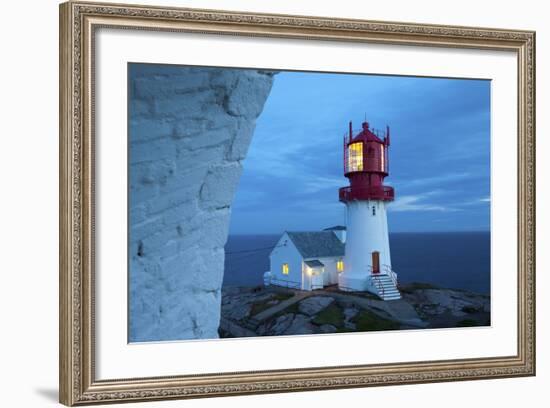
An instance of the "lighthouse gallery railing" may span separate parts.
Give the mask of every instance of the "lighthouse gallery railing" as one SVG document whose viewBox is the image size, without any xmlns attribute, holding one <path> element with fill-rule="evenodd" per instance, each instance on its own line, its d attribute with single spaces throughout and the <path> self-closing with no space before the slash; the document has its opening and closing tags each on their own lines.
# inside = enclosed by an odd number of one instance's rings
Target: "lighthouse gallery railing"
<svg viewBox="0 0 550 408">
<path fill-rule="evenodd" d="M 394 191 L 393 187 L 387 186 L 376 186 L 362 187 L 358 188 L 356 187 L 352 190 L 351 186 L 339 188 L 339 201 L 362 200 L 379 200 L 390 201 L 394 199 Z"/>
</svg>

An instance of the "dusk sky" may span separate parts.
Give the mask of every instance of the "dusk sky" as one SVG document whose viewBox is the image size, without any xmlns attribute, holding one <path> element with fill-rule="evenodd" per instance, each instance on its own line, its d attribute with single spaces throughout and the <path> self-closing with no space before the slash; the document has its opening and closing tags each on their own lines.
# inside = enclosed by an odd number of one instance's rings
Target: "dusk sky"
<svg viewBox="0 0 550 408">
<path fill-rule="evenodd" d="M 285 230 L 317 230 L 344 223 L 345 205 L 338 201 L 338 188 L 349 185 L 343 174 L 342 157 L 342 139 L 351 119 L 355 130 L 360 128 L 365 116 L 372 127 L 382 129 L 389 124 L 391 131 L 391 144 L 389 152 L 390 174 L 385 183 L 394 187 L 396 198 L 388 207 L 389 232 L 468 231 L 490 230 L 490 81 L 360 75 L 284 72 L 276 75 L 272 91 L 259 118 L 232 209 L 230 234 L 256 234 L 279 233 Z"/>
</svg>

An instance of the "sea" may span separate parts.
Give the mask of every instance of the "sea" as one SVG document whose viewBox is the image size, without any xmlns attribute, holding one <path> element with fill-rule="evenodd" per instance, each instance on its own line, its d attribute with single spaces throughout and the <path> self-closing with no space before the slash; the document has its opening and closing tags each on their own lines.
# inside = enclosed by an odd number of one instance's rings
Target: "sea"
<svg viewBox="0 0 550 408">
<path fill-rule="evenodd" d="M 398 280 L 403 283 L 421 282 L 444 288 L 460 289 L 485 294 L 490 294 L 490 232 L 438 232 L 436 233 L 391 233 L 389 237 L 393 270 L 398 274 Z M 223 286 L 255 286 L 263 284 L 263 273 L 269 269 L 269 254 L 281 235 L 230 235 L 225 248 L 225 269 Z"/>
</svg>

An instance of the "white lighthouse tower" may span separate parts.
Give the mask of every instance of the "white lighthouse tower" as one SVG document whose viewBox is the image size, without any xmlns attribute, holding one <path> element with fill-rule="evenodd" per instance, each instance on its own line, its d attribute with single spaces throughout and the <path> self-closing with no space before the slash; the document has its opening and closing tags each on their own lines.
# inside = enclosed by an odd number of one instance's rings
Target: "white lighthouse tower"
<svg viewBox="0 0 550 408">
<path fill-rule="evenodd" d="M 392 269 L 391 262 L 386 207 L 388 203 L 394 199 L 394 188 L 383 185 L 384 179 L 388 174 L 388 150 L 390 143 L 389 127 L 383 132 L 370 128 L 367 122 L 362 123 L 362 130 L 354 136 L 351 122 L 349 123 L 349 134 L 344 137 L 344 175 L 350 180 L 350 186 L 339 189 L 339 199 L 346 204 L 347 218 L 347 233 L 345 249 L 344 270 L 339 276 L 338 282 L 340 290 L 349 291 L 367 291 L 375 294 L 385 300 L 395 300 L 401 297 L 397 287 L 397 275 Z"/>
</svg>

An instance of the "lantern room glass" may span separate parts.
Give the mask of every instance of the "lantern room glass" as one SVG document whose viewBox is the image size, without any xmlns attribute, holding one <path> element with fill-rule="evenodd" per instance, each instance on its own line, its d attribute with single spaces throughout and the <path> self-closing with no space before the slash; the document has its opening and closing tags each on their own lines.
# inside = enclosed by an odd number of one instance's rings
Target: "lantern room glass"
<svg viewBox="0 0 550 408">
<path fill-rule="evenodd" d="M 363 171 L 363 142 L 356 142 L 358 143 L 353 143 L 348 146 L 348 155 L 347 172 Z"/>
</svg>

